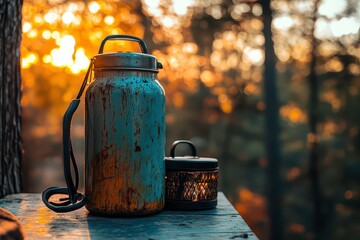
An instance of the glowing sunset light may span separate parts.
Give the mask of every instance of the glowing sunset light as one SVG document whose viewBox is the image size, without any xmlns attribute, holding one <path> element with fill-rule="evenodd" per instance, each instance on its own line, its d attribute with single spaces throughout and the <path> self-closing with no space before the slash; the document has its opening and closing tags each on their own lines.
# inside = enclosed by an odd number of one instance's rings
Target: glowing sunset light
<svg viewBox="0 0 360 240">
<path fill-rule="evenodd" d="M 232 112 L 233 108 L 232 102 L 230 98 L 225 94 L 222 94 L 218 96 L 218 100 L 220 105 L 221 110 L 225 113 L 228 114 Z"/>
<path fill-rule="evenodd" d="M 183 48 L 183 50 L 185 53 L 194 54 L 197 52 L 198 48 L 196 44 L 194 43 L 184 43 Z"/>
<path fill-rule="evenodd" d="M 323 0 L 320 5 L 318 10 L 319 14 L 325 16 L 329 18 L 332 18 L 339 14 L 340 14 L 346 9 L 347 5 L 347 4 L 346 0 Z"/>
<path fill-rule="evenodd" d="M 108 25 L 112 25 L 115 21 L 114 17 L 112 16 L 106 16 L 104 20 L 104 22 Z"/>
<path fill-rule="evenodd" d="M 91 13 L 95 14 L 96 13 L 100 10 L 100 6 L 97 2 L 93 1 L 89 3 L 88 7 Z"/>
<path fill-rule="evenodd" d="M 51 56 L 52 60 L 51 62 L 53 66 L 60 67 L 65 66 L 71 58 L 71 55 L 69 59 L 69 55 L 62 55 L 62 54 L 59 49 L 53 49 L 51 52 Z"/>
<path fill-rule="evenodd" d="M 83 2 L 75 2 L 73 3 L 69 3 L 68 8 L 67 6 L 67 11 L 74 12 L 79 11 L 83 11 L 85 7 L 85 3 Z"/>
<path fill-rule="evenodd" d="M 23 33 L 25 33 L 31 30 L 32 26 L 31 23 L 27 22 L 24 22 L 23 25 L 22 29 Z"/>
<path fill-rule="evenodd" d="M 170 42 L 178 44 L 182 44 L 184 36 L 181 34 L 181 30 L 189 26 L 191 18 L 195 11 L 191 11 L 190 8 L 192 8 L 202 4 L 202 1 L 186 0 L 162 1 L 158 0 L 154 1 L 150 0 L 142 0 L 142 3 L 145 14 L 151 17 L 154 24 L 159 26 L 161 30 L 167 31 L 157 40 L 158 36 L 154 34 L 154 41 L 161 41 Z"/>
<path fill-rule="evenodd" d="M 288 15 L 284 15 L 274 18 L 273 23 L 273 25 L 276 29 L 281 30 L 286 30 L 292 27 L 295 23 L 293 18 L 292 18 Z"/>
<path fill-rule="evenodd" d="M 214 75 L 211 71 L 207 70 L 206 70 L 201 73 L 200 78 L 204 85 L 208 87 L 212 87 L 215 86 L 215 80 Z"/>
<path fill-rule="evenodd" d="M 89 59 L 85 54 L 85 52 L 83 48 L 78 48 L 75 54 L 75 59 L 74 63 L 70 66 L 71 71 L 76 74 L 80 73 L 80 71 L 85 70 L 88 68 L 90 62 Z"/>
<path fill-rule="evenodd" d="M 159 6 L 160 0 L 145 0 L 145 4 L 151 8 L 157 8 Z"/>
<path fill-rule="evenodd" d="M 227 65 L 231 68 L 235 68 L 237 67 L 239 63 L 239 59 L 237 54 L 233 53 L 232 54 L 231 53 L 227 59 Z"/>
<path fill-rule="evenodd" d="M 74 49 L 73 45 L 61 45 L 60 48 L 54 49 L 51 52 L 51 56 L 49 55 L 44 56 L 43 61 L 47 63 L 50 63 L 55 66 L 62 67 L 68 67 L 71 71 L 72 73 L 77 74 L 81 72 L 82 71 L 87 69 L 89 64 L 89 60 L 88 55 L 87 57 L 83 48 L 78 48 L 76 51 L 75 56 L 75 60 L 73 60 L 73 55 Z M 66 40 L 62 42 L 69 42 L 72 40 Z"/>
<path fill-rule="evenodd" d="M 259 49 L 257 49 L 245 48 L 244 53 L 246 54 L 244 55 L 246 60 L 256 65 L 261 65 L 263 63 L 264 59 L 264 54 L 263 50 Z"/>
<path fill-rule="evenodd" d="M 28 55 L 23 58 L 22 59 L 22 68 L 29 68 L 32 64 L 36 63 L 38 59 L 37 55 L 33 53 L 29 53 Z"/>
<path fill-rule="evenodd" d="M 175 93 L 172 99 L 175 106 L 179 108 L 180 108 L 184 105 L 185 101 L 184 97 L 182 93 Z"/>
<path fill-rule="evenodd" d="M 47 23 L 52 24 L 56 22 L 58 16 L 54 13 L 52 12 L 48 12 L 44 17 L 44 19 Z"/>
<path fill-rule="evenodd" d="M 230 113 L 236 104 L 232 99 L 239 93 L 239 85 L 243 85 L 244 93 L 248 95 L 257 95 L 261 93 L 260 88 L 256 83 L 261 83 L 262 75 L 254 69 L 261 69 L 264 61 L 263 43 L 265 38 L 262 33 L 263 25 L 261 18 L 262 8 L 260 3 L 250 4 L 238 1 L 224 11 L 221 5 L 222 1 L 176 0 L 169 1 L 155 0 L 141 0 L 144 13 L 156 27 L 153 37 L 154 42 L 162 44 L 169 44 L 169 47 L 154 52 L 162 63 L 171 70 L 171 74 L 165 71 L 161 72 L 159 76 L 171 83 L 180 83 L 195 92 L 200 83 L 209 88 L 218 97 L 223 94 L 218 106 L 222 112 Z M 96 52 L 89 50 L 97 45 L 106 35 L 125 33 L 120 24 L 130 24 L 136 36 L 141 36 L 144 31 L 142 24 L 137 25 L 138 19 L 129 16 L 137 16 L 127 7 L 102 1 L 81 2 L 75 1 L 58 4 L 50 4 L 47 11 L 34 13 L 30 11 L 24 15 L 23 32 L 25 37 L 28 41 L 40 38 L 50 46 L 41 53 L 33 50 L 30 43 L 23 47 L 22 68 L 26 69 L 38 62 L 49 64 L 56 68 L 65 68 L 67 74 L 79 74 L 87 69 L 89 62 L 89 57 Z M 294 15 L 291 10 L 293 6 L 302 14 L 309 14 L 313 10 L 314 4 L 310 1 L 283 4 L 281 1 L 273 1 L 274 15 L 273 26 L 276 55 L 280 61 L 290 63 L 294 60 L 298 62 L 307 63 L 311 49 L 310 42 L 296 35 L 296 29 L 303 24 L 303 17 Z M 327 40 L 329 44 L 320 44 L 318 51 L 323 56 L 333 54 L 339 50 L 330 46 L 333 39 L 355 39 L 360 27 L 357 15 L 342 15 L 348 6 L 347 2 L 343 0 L 335 1 L 325 0 L 320 2 L 315 28 L 315 38 Z M 239 27 L 235 24 L 218 29 L 214 34 L 210 51 L 207 56 L 203 56 L 202 50 L 194 36 L 183 34 L 189 29 L 192 19 L 196 14 L 203 14 L 216 19 L 220 19 L 227 14 L 239 23 Z M 324 70 L 336 72 L 342 71 L 343 67 L 334 60 L 323 65 Z M 183 105 L 182 99 L 183 95 L 178 95 L 173 102 L 178 107 Z M 298 117 L 297 111 L 293 111 L 292 120 Z M 354 55 L 359 56 L 358 51 L 349 49 Z M 118 18 L 117 12 L 122 12 L 122 17 Z M 253 82 L 244 84 L 244 80 Z M 352 72 L 359 71 L 352 67 Z M 240 73 L 233 75 L 233 71 Z M 120 42 L 118 46 L 125 44 Z"/>
<path fill-rule="evenodd" d="M 44 63 L 50 63 L 52 59 L 53 58 L 49 55 L 44 55 L 42 59 Z"/>
<path fill-rule="evenodd" d="M 175 24 L 174 20 L 170 17 L 168 16 L 167 16 L 163 18 L 162 22 L 164 26 L 164 27 L 168 28 L 172 28 Z"/>
<path fill-rule="evenodd" d="M 59 42 L 60 48 L 67 49 L 73 49 L 73 48 L 76 43 L 75 38 L 71 35 L 66 35 L 62 38 L 61 38 Z"/>
<path fill-rule="evenodd" d="M 75 17 L 73 13 L 71 12 L 66 12 L 62 15 L 62 19 L 63 23 L 67 24 L 68 25 L 74 21 Z"/>
<path fill-rule="evenodd" d="M 285 119 L 293 123 L 304 123 L 307 121 L 307 117 L 305 112 L 300 108 L 294 104 L 290 103 L 286 105 L 283 105 L 280 109 L 280 115 Z"/>
<path fill-rule="evenodd" d="M 331 38 L 332 36 L 332 34 L 330 30 L 330 26 L 328 22 L 328 21 L 323 18 L 318 18 L 315 24 L 315 29 L 314 34 L 316 38 L 320 39 L 324 39 Z"/>
<path fill-rule="evenodd" d="M 57 31 L 53 31 L 51 35 L 51 36 L 53 39 L 57 39 L 60 38 L 60 33 Z"/>
<path fill-rule="evenodd" d="M 293 59 L 302 62 L 307 62 L 310 58 L 303 53 L 298 48 L 297 40 L 304 37 L 301 32 L 305 29 L 310 29 L 311 21 L 315 19 L 314 34 L 315 38 L 324 41 L 338 41 L 345 46 L 349 47 L 357 43 L 360 26 L 360 4 L 358 1 L 344 0 L 323 0 L 319 2 L 318 10 L 314 19 L 309 18 L 310 22 L 304 22 L 304 16 L 313 16 L 313 11 L 315 7 L 315 1 L 272 1 L 272 6 L 274 10 L 273 28 L 274 28 L 276 54 L 281 61 L 287 61 Z M 277 44 L 282 45 L 282 50 L 277 48 Z M 310 27 L 304 27 L 308 25 Z M 292 51 L 296 51 L 294 54 Z"/>
<path fill-rule="evenodd" d="M 355 17 L 345 17 L 338 20 L 333 20 L 330 24 L 330 28 L 333 35 L 333 36 L 338 37 L 349 34 L 355 34 L 359 31 L 360 23 Z"/>
<path fill-rule="evenodd" d="M 255 94 L 259 94 L 260 93 L 260 89 L 256 86 L 257 85 L 253 83 L 249 83 L 249 85 L 248 83 L 244 89 L 244 93 L 247 95 Z"/>
<path fill-rule="evenodd" d="M 188 8 L 194 4 L 194 1 L 192 0 L 174 0 L 173 3 L 172 10 L 178 15 L 186 15 Z"/>
<path fill-rule="evenodd" d="M 29 38 L 33 38 L 37 37 L 38 33 L 36 29 L 34 29 L 30 30 L 27 34 L 27 35 Z"/>
<path fill-rule="evenodd" d="M 43 30 L 42 36 L 43 38 L 48 40 L 49 39 L 51 38 L 51 32 L 49 30 L 45 30 L 44 32 Z"/>
<path fill-rule="evenodd" d="M 36 14 L 34 17 L 34 22 L 38 24 L 40 24 L 44 23 L 44 19 L 43 18 L 40 14 Z"/>
</svg>

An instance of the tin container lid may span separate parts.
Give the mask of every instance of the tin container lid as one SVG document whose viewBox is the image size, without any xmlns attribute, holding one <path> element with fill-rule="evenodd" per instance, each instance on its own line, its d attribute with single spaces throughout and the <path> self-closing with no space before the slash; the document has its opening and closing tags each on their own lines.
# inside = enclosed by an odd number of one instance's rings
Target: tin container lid
<svg viewBox="0 0 360 240">
<path fill-rule="evenodd" d="M 188 170 L 193 171 L 206 171 L 217 170 L 218 168 L 218 160 L 214 158 L 200 157 L 196 156 L 196 149 L 192 142 L 191 141 L 183 140 L 178 140 L 173 143 L 170 153 L 170 157 L 166 157 L 164 158 L 165 162 L 165 166 L 166 170 L 173 170 L 184 171 Z M 176 156 L 175 158 L 175 149 L 178 144 L 186 144 L 190 146 L 191 147 L 192 155 L 190 156 Z"/>
<path fill-rule="evenodd" d="M 102 42 L 100 46 L 98 54 L 93 58 L 94 64 L 94 70 L 97 71 L 122 70 L 132 70 L 143 71 L 158 72 L 158 69 L 162 69 L 162 65 L 158 62 L 156 57 L 149 54 L 145 42 L 141 39 L 133 36 L 125 35 L 110 35 L 105 38 Z M 103 53 L 103 51 L 105 44 L 108 40 L 124 40 L 138 42 L 141 48 L 142 53 L 130 52 L 119 52 Z"/>
</svg>

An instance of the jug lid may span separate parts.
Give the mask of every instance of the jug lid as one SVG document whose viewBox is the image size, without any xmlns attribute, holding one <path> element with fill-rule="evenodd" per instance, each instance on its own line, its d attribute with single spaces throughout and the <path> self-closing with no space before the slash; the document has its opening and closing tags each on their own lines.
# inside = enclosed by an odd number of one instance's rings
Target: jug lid
<svg viewBox="0 0 360 240">
<path fill-rule="evenodd" d="M 127 35 L 110 35 L 105 38 L 102 42 L 100 46 L 98 54 L 93 58 L 94 67 L 94 71 L 124 70 L 132 70 L 143 71 L 158 72 L 158 69 L 162 69 L 162 64 L 158 62 L 156 57 L 148 53 L 147 47 L 144 41 L 138 37 Z M 115 52 L 105 53 L 103 52 L 105 44 L 108 40 L 122 40 L 138 42 L 141 48 L 142 53 L 132 52 Z"/>
<path fill-rule="evenodd" d="M 170 157 L 164 157 L 166 171 L 167 170 L 176 170 L 180 171 L 184 170 L 197 171 L 206 171 L 217 170 L 218 168 L 218 160 L 214 158 L 202 157 L 200 157 L 196 156 L 196 149 L 194 145 L 191 141 L 185 140 L 178 140 L 173 143 L 170 153 Z M 175 158 L 175 149 L 178 144 L 186 144 L 190 146 L 192 151 L 192 156 L 176 156 Z"/>
<path fill-rule="evenodd" d="M 114 53 L 104 53 L 94 56 L 94 70 L 97 71 L 121 70 L 132 70 L 143 71 L 158 72 L 158 69 L 162 69 L 162 65 L 158 62 L 156 57 L 152 55 L 143 53 L 129 52 L 116 52 Z"/>
</svg>

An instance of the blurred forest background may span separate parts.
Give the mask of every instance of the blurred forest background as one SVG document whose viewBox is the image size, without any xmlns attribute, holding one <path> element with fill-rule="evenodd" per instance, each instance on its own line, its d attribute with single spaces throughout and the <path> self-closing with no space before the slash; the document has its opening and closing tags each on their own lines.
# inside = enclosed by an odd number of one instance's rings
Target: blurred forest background
<svg viewBox="0 0 360 240">
<path fill-rule="evenodd" d="M 62 116 L 71 99 L 75 97 L 92 56 L 96 54 L 102 39 L 109 34 L 129 34 L 144 38 L 152 54 L 158 57 L 164 68 L 158 75 L 167 95 L 167 151 L 175 139 L 191 139 L 198 148 L 199 155 L 219 158 L 221 171 L 220 188 L 261 239 L 271 238 L 271 226 L 278 226 L 286 239 L 356 239 L 360 234 L 360 80 L 360 40 L 359 36 L 360 18 L 360 0 L 271 0 L 272 16 L 266 7 L 268 1 L 242 0 L 169 0 L 110 1 L 24 0 L 23 10 L 22 63 L 23 158 L 24 192 L 40 192 L 51 185 L 65 185 L 62 168 Z M 73 120 L 73 141 L 81 174 L 84 166 L 84 115 L 82 106 Z M 106 51 L 139 51 L 137 44 L 119 42 L 107 45 Z M 270 163 L 266 146 L 272 141 L 279 156 Z M 266 59 L 264 45 L 272 44 L 273 40 L 276 57 Z M 266 95 L 268 80 L 277 85 L 273 95 Z M 278 206 L 266 204 L 272 193 L 279 197 Z M 276 110 L 273 121 L 267 121 L 267 105 Z M 276 71 L 273 76 L 267 76 L 263 71 L 272 64 Z M 277 224 L 269 225 L 275 219 L 267 209 L 278 211 Z M 269 181 L 270 176 L 276 177 L 276 181 Z"/>
</svg>

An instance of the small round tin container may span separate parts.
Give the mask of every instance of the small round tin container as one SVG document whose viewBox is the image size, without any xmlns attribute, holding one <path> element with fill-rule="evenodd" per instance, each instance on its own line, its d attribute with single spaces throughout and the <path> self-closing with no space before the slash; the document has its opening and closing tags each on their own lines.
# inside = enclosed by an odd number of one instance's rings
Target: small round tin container
<svg viewBox="0 0 360 240">
<path fill-rule="evenodd" d="M 176 210 L 200 210 L 214 208 L 217 206 L 218 167 L 218 160 L 214 158 L 197 157 L 196 153 L 196 149 L 191 141 L 183 140 L 178 140 L 173 143 L 170 153 L 170 157 L 165 157 L 165 164 L 166 172 L 165 177 L 166 181 L 165 186 L 165 202 L 166 208 Z M 192 156 L 175 156 L 175 147 L 180 144 L 186 144 L 190 146 L 192 152 Z"/>
</svg>

